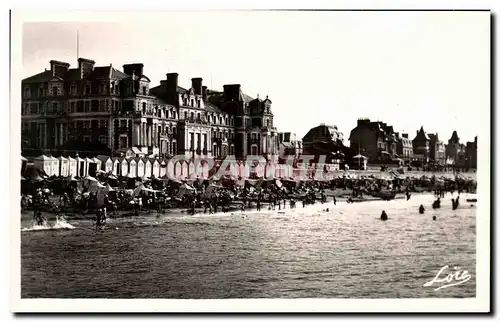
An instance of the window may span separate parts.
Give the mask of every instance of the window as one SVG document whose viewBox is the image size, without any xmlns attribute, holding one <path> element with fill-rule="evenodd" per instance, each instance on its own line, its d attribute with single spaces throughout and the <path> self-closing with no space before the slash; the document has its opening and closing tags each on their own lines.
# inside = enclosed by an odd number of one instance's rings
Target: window
<svg viewBox="0 0 500 322">
<path fill-rule="evenodd" d="M 107 143 L 107 137 L 104 135 L 100 135 L 98 138 L 99 142 L 106 145 Z"/>
<path fill-rule="evenodd" d="M 90 112 L 90 101 L 85 101 L 85 107 L 84 112 Z"/>
<path fill-rule="evenodd" d="M 146 113 L 146 104 L 144 101 L 142 104 L 142 112 L 145 113 Z"/>
<path fill-rule="evenodd" d="M 144 86 L 142 88 L 142 93 L 143 95 L 147 95 L 147 88 L 148 87 Z"/>
<path fill-rule="evenodd" d="M 105 112 L 106 110 L 105 106 L 105 102 L 107 102 L 107 100 L 100 100 L 99 103 L 99 111 L 101 112 Z"/>
<path fill-rule="evenodd" d="M 192 99 L 190 100 L 191 104 L 190 106 L 194 107 L 195 106 L 194 103 L 194 99 Z"/>
<path fill-rule="evenodd" d="M 91 112 L 98 112 L 99 110 L 99 101 L 97 100 L 92 100 L 91 103 Z"/>
<path fill-rule="evenodd" d="M 24 98 L 30 98 L 31 94 L 31 91 L 29 87 L 25 87 L 24 92 Z"/>
<path fill-rule="evenodd" d="M 99 123 L 99 128 L 107 128 L 107 120 L 100 120 Z"/>
<path fill-rule="evenodd" d="M 200 101 L 198 98 L 197 103 L 197 107 L 200 108 L 201 104 L 200 105 Z"/>
<path fill-rule="evenodd" d="M 74 113 L 76 110 L 76 102 L 71 102 L 70 105 L 70 113 Z"/>
<path fill-rule="evenodd" d="M 190 120 L 194 120 L 194 112 L 191 112 L 190 115 Z"/>
<path fill-rule="evenodd" d="M 119 94 L 119 88 L 118 84 L 115 83 L 114 88 L 114 92 L 115 94 Z"/>
<path fill-rule="evenodd" d="M 58 93 L 57 87 L 56 86 L 52 86 L 51 89 L 51 94 L 52 96 L 56 96 Z"/>
<path fill-rule="evenodd" d="M 84 128 L 86 129 L 90 129 L 91 127 L 91 122 L 89 121 L 84 121 Z"/>
<path fill-rule="evenodd" d="M 253 145 L 251 147 L 251 155 L 257 155 L 258 153 L 257 146 Z"/>
<path fill-rule="evenodd" d="M 270 121 L 268 118 L 266 121 L 266 126 L 269 127 L 270 125 Z"/>
<path fill-rule="evenodd" d="M 110 103 L 109 105 L 109 100 L 105 100 L 105 111 L 109 111 L 110 110 L 109 107 Z"/>
<path fill-rule="evenodd" d="M 76 84 L 71 84 L 70 89 L 70 94 L 73 95 L 77 95 L 77 88 Z"/>
<path fill-rule="evenodd" d="M 77 104 L 77 113 L 83 113 L 85 111 L 84 108 L 84 102 L 82 101 L 78 101 Z"/>
<path fill-rule="evenodd" d="M 39 89 L 39 96 L 45 96 L 45 89 L 42 85 Z"/>
<path fill-rule="evenodd" d="M 89 84 L 87 84 L 85 88 L 85 93 L 86 95 L 90 95 L 91 93 L 91 85 Z"/>
</svg>

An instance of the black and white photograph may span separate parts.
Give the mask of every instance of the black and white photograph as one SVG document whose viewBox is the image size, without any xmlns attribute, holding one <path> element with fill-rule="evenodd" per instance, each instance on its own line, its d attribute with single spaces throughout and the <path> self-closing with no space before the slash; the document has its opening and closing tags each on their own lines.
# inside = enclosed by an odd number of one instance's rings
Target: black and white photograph
<svg viewBox="0 0 500 322">
<path fill-rule="evenodd" d="M 89 11 L 12 10 L 11 85 L 11 144 L 16 146 L 10 173 L 15 212 L 10 212 L 13 256 L 11 310 L 19 312 L 132 312 L 285 311 L 398 312 L 406 311 L 489 312 L 490 281 L 491 35 L 491 11 L 449 11 L 173 10 L 149 11 Z"/>
</svg>

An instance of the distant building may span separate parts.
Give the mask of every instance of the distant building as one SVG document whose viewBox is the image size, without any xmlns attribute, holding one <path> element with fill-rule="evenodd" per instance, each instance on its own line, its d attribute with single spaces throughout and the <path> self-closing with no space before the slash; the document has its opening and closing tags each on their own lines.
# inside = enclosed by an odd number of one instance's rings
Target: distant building
<svg viewBox="0 0 500 322">
<path fill-rule="evenodd" d="M 343 133 L 338 130 L 337 126 L 321 124 L 318 126 L 314 127 L 309 130 L 302 140 L 304 155 L 326 155 L 331 157 L 326 160 L 329 162 L 333 159 L 337 160 L 343 158 L 341 153 L 345 153 L 345 147 L 343 141 L 344 140 Z"/>
<path fill-rule="evenodd" d="M 430 150 L 430 140 L 429 136 L 424 132 L 423 125 L 419 131 L 418 129 L 415 137 L 412 142 L 413 144 L 414 154 L 414 158 L 423 163 L 425 163 L 429 162 Z"/>
<path fill-rule="evenodd" d="M 446 155 L 445 146 L 443 141 L 439 140 L 438 133 L 434 134 L 428 134 L 429 139 L 430 137 L 429 148 L 429 159 L 435 163 L 441 165 L 445 165 L 446 161 Z"/>
<path fill-rule="evenodd" d="M 456 131 L 453 131 L 451 138 L 448 140 L 448 144 L 446 147 L 446 157 L 449 163 L 459 167 L 463 167 L 466 166 L 466 147 L 464 144 L 460 143 L 460 139 Z"/>
<path fill-rule="evenodd" d="M 397 152 L 397 139 L 393 127 L 381 122 L 372 122 L 368 119 L 358 119 L 357 126 L 350 132 L 350 147 L 354 150 L 368 158 L 368 162 L 381 162 L 393 160 Z"/>
<path fill-rule="evenodd" d="M 397 156 L 401 159 L 406 162 L 410 162 L 412 160 L 413 156 L 413 144 L 411 138 L 410 140 L 408 134 L 404 133 L 400 135 L 396 131 L 396 150 Z"/>
<path fill-rule="evenodd" d="M 279 142 L 279 148 L 282 153 L 280 153 L 280 157 L 288 156 L 293 154 L 296 158 L 303 154 L 302 141 L 298 140 L 295 133 L 287 132 L 278 132 Z"/>
<path fill-rule="evenodd" d="M 473 142 L 467 142 L 466 147 L 466 167 L 470 168 L 477 169 L 477 136 L 476 136 Z"/>
</svg>

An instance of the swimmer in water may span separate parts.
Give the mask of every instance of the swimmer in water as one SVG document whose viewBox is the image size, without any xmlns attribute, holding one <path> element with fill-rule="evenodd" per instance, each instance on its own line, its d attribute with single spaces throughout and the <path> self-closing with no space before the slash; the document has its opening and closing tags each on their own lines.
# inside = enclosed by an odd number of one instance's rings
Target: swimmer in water
<svg viewBox="0 0 500 322">
<path fill-rule="evenodd" d="M 383 210 L 380 218 L 382 221 L 386 221 L 388 218 L 387 214 L 386 214 L 385 210 Z"/>
<path fill-rule="evenodd" d="M 434 222 L 436 220 L 436 216 L 434 214 L 433 218 Z"/>
</svg>

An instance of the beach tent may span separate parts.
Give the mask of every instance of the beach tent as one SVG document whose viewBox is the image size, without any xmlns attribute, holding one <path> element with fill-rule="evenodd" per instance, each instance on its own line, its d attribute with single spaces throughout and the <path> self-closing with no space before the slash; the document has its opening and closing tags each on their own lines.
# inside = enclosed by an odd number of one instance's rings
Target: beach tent
<svg viewBox="0 0 500 322">
<path fill-rule="evenodd" d="M 179 190 L 177 196 L 179 198 L 180 198 L 186 194 L 190 194 L 194 192 L 196 190 L 193 187 L 187 184 L 182 184 L 179 188 Z"/>
<path fill-rule="evenodd" d="M 43 170 L 46 175 L 51 176 L 52 174 L 52 161 L 50 157 L 43 155 L 40 156 L 35 158 L 33 162 L 35 168 L 37 168 Z"/>
<path fill-rule="evenodd" d="M 137 160 L 134 158 L 129 158 L 128 161 L 129 167 L 129 171 L 128 176 L 133 178 L 137 177 Z"/>
<path fill-rule="evenodd" d="M 143 158 L 138 158 L 136 162 L 137 162 L 137 177 L 143 178 L 142 177 L 144 176 L 145 172 L 145 164 Z"/>
<path fill-rule="evenodd" d="M 154 177 L 159 178 L 160 176 L 160 163 L 158 159 L 155 159 L 153 163 L 152 164 L 152 174 Z"/>
<path fill-rule="evenodd" d="M 172 170 L 168 169 L 169 172 L 177 179 L 182 179 L 182 161 L 177 161 L 173 166 L 173 172 L 171 172 Z M 173 164 L 170 162 L 169 162 L 169 165 Z M 171 167 L 167 167 L 169 168 Z"/>
<path fill-rule="evenodd" d="M 147 188 L 142 184 L 141 184 L 134 189 L 133 194 L 132 194 L 134 198 L 135 198 L 141 194 L 141 192 L 145 192 L 154 193 L 159 192 L 159 191 L 148 188 Z"/>
<path fill-rule="evenodd" d="M 69 160 L 65 158 L 62 156 L 61 156 L 58 158 L 59 162 L 59 172 L 60 176 L 67 177 L 69 176 Z"/>
<path fill-rule="evenodd" d="M 144 166 L 144 175 L 149 178 L 150 177 L 153 175 L 152 170 L 152 159 L 147 158 L 149 159 L 145 159 Z"/>
<path fill-rule="evenodd" d="M 68 162 L 68 176 L 73 177 L 77 176 L 78 172 L 77 171 L 77 160 L 73 158 L 69 157 L 67 158 Z"/>
<path fill-rule="evenodd" d="M 181 179 L 183 180 L 187 178 L 189 174 L 189 167 L 188 162 L 181 162 Z"/>
</svg>

